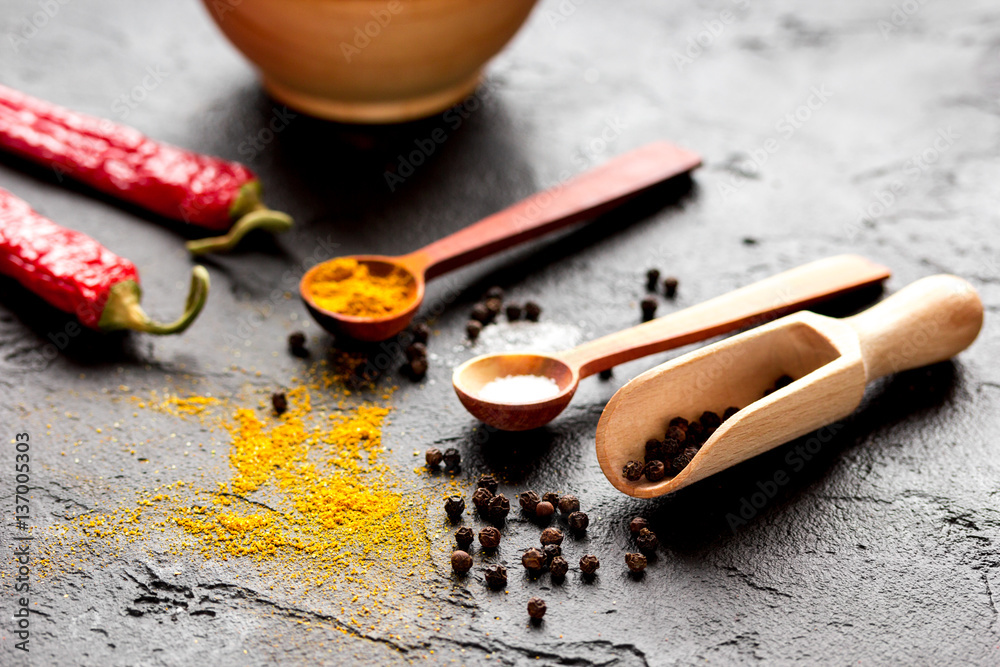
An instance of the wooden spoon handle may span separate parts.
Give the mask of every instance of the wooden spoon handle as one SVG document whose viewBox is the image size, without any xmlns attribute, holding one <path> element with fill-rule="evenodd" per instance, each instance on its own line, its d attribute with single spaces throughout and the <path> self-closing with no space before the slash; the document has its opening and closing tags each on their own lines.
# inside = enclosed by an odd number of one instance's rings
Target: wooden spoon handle
<svg viewBox="0 0 1000 667">
<path fill-rule="evenodd" d="M 542 192 L 410 254 L 408 265 L 424 265 L 427 280 L 489 255 L 577 222 L 600 215 L 647 189 L 700 165 L 700 156 L 666 142 L 657 142 L 632 151 L 569 181 Z"/>
<path fill-rule="evenodd" d="M 650 322 L 591 341 L 560 355 L 567 364 L 578 368 L 581 378 L 631 360 L 703 340 L 747 326 L 757 325 L 779 316 L 846 292 L 883 281 L 891 274 L 887 268 L 857 255 L 840 255 L 816 261 L 778 274 L 689 308 L 661 317 Z"/>
<path fill-rule="evenodd" d="M 967 281 L 952 275 L 935 275 L 916 281 L 877 305 L 846 320 L 858 334 L 868 382 L 889 374 L 947 360 L 968 347 L 977 337 L 983 323 L 983 305 L 975 289 Z"/>
</svg>

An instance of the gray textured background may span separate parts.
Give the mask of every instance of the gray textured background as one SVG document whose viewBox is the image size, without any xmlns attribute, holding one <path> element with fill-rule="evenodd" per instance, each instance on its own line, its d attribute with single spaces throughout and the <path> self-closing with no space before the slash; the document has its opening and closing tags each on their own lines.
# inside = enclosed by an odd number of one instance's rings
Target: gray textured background
<svg viewBox="0 0 1000 667">
<path fill-rule="evenodd" d="M 691 190 L 673 203 L 648 200 L 584 228 L 460 272 L 431 288 L 430 303 L 458 295 L 436 322 L 430 375 L 420 386 L 404 383 L 386 439 L 402 472 L 413 468 L 412 450 L 437 443 L 462 449 L 467 477 L 493 469 L 509 479 L 508 495 L 526 487 L 577 492 L 595 520 L 585 544 L 572 543 L 571 555 L 591 550 L 604 560 L 598 581 L 585 587 L 572 572 L 564 585 L 523 580 L 515 551 L 534 542 L 538 531 L 513 513 L 502 556 L 511 566 L 510 594 L 489 594 L 479 582 L 451 583 L 443 540 L 425 600 L 441 614 L 441 629 L 418 618 L 399 640 L 338 624 L 336 596 L 292 601 L 248 565 L 213 571 L 193 556 L 177 560 L 139 548 L 113 559 L 99 549 L 36 585 L 31 664 L 264 664 L 284 659 L 383 663 L 422 658 L 514 664 L 858 663 L 867 664 L 1000 664 L 998 458 L 1000 260 L 999 256 L 1000 8 L 984 0 L 914 3 L 912 16 L 887 0 L 828 3 L 758 2 L 542 2 L 526 29 L 491 66 L 485 101 L 457 130 L 441 119 L 371 132 L 297 118 L 258 152 L 247 143 L 276 113 L 245 62 L 223 40 L 197 2 L 68 1 L 30 39 L 16 40 L 43 2 L 1 0 L 0 82 L 93 114 L 120 118 L 122 100 L 153 70 L 160 76 L 125 120 L 159 139 L 244 161 L 261 174 L 272 206 L 293 213 L 300 226 L 272 247 L 264 240 L 209 265 L 214 287 L 207 310 L 186 335 L 171 338 L 79 336 L 52 363 L 38 364 L 49 336 L 69 321 L 8 280 L 0 280 L 0 412 L 7 436 L 27 428 L 34 437 L 34 510 L 40 535 L 70 515 L 109 507 L 128 492 L 181 478 L 202 461 L 179 455 L 183 438 L 203 437 L 197 424 L 150 420 L 148 432 L 122 431 L 121 440 L 152 437 L 157 475 L 94 433 L 133 408 L 112 396 L 123 383 L 140 396 L 159 389 L 255 395 L 287 382 L 303 366 L 284 352 L 284 337 L 308 318 L 298 301 L 279 299 L 267 317 L 254 317 L 274 288 L 293 289 L 284 272 L 313 262 L 318 238 L 346 252 L 404 253 L 555 182 L 561 174 L 664 137 L 705 155 Z M 585 381 L 570 410 L 543 431 L 473 441 L 474 424 L 451 393 L 450 366 L 519 337 L 557 346 L 607 333 L 636 322 L 644 270 L 654 265 L 680 278 L 679 308 L 806 261 L 844 251 L 858 251 L 893 268 L 889 290 L 942 270 L 965 276 L 980 290 L 988 312 L 983 334 L 958 360 L 879 382 L 831 442 L 744 526 L 732 532 L 725 518 L 785 464 L 789 444 L 665 500 L 642 502 L 621 496 L 601 477 L 592 439 L 602 406 L 622 382 L 671 354 L 620 367 L 611 382 Z M 150 313 L 176 313 L 190 266 L 178 230 L 54 182 L 49 174 L 0 160 L 0 183 L 58 221 L 91 234 L 140 266 Z M 494 329 L 473 352 L 461 346 L 467 307 L 492 283 L 544 305 L 544 327 Z M 628 518 L 638 513 L 651 519 L 664 545 L 642 582 L 623 575 Z M 382 174 L 398 153 L 442 126 L 450 137 L 430 162 L 391 194 Z M 688 63 L 676 58 L 725 9 L 735 17 Z M 539 590 L 551 608 L 542 627 L 525 624 L 524 601 Z M 785 124 L 816 88 L 827 98 L 797 127 Z M 4 544 L 10 544 L 10 476 L 3 462 Z M 610 124 L 621 129 L 601 153 L 592 142 Z M 0 664 L 16 664 L 5 619 Z M 318 354 L 331 340 L 311 325 L 310 346 Z M 952 137 L 943 151 L 926 153 L 940 132 Z M 428 518 L 428 532 L 443 527 L 436 513 Z M 186 593 L 200 602 L 179 610 Z"/>
</svg>

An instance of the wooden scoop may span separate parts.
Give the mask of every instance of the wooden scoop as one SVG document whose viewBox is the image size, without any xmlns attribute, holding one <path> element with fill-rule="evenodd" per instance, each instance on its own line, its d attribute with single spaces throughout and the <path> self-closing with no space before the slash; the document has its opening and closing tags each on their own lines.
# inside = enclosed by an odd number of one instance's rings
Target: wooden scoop
<svg viewBox="0 0 1000 667">
<path fill-rule="evenodd" d="M 352 258 L 367 265 L 373 275 L 383 276 L 400 269 L 411 277 L 412 298 L 404 308 L 380 317 L 351 316 L 323 309 L 312 299 L 310 285 L 324 262 L 309 270 L 300 281 L 300 294 L 310 313 L 324 329 L 365 341 L 381 341 L 396 335 L 410 323 L 423 301 L 426 281 L 500 251 L 570 225 L 605 213 L 651 187 L 696 168 L 702 162 L 697 154 L 666 142 L 658 142 L 637 149 L 573 179 L 534 196 L 410 254 L 398 257 L 374 255 L 357 255 Z"/>
<path fill-rule="evenodd" d="M 751 325 L 884 280 L 891 274 L 887 268 L 856 255 L 842 255 L 816 261 L 771 277 L 702 303 L 638 326 L 623 330 L 557 354 L 509 353 L 479 356 L 459 366 L 453 373 L 453 386 L 463 405 L 478 419 L 501 430 L 519 431 L 540 427 L 553 419 L 569 404 L 581 379 L 605 369 L 652 354 L 695 342 Z M 490 381 L 511 375 L 545 376 L 555 381 L 560 391 L 555 397 L 532 403 L 497 403 L 481 399 L 480 392 Z"/>
<path fill-rule="evenodd" d="M 843 320 L 804 311 L 687 354 L 643 373 L 622 387 L 607 405 L 598 424 L 596 443 L 598 460 L 609 481 L 625 494 L 646 498 L 667 494 L 851 414 L 859 404 L 867 383 L 885 375 L 946 360 L 969 346 L 977 336 L 983 321 L 983 307 L 975 288 L 956 276 L 940 275 L 921 279 L 868 310 Z M 743 408 L 719 427 L 680 474 L 652 483 L 644 479 L 634 482 L 624 479 L 621 468 L 630 460 L 644 461 L 644 445 L 649 438 L 663 438 L 670 419 L 678 415 L 692 421 L 708 409 L 721 414 L 729 405 Z M 794 382 L 762 398 L 763 393 L 782 375 L 794 377 Z"/>
</svg>

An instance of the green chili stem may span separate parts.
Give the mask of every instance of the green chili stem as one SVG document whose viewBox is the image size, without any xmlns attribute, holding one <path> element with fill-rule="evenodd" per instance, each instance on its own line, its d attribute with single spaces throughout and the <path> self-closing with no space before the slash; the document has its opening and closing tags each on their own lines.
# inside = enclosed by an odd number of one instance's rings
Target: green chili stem
<svg viewBox="0 0 1000 667">
<path fill-rule="evenodd" d="M 267 208 L 261 201 L 261 186 L 259 181 L 252 181 L 242 186 L 236 200 L 230 210 L 230 216 L 237 221 L 225 235 L 189 241 L 186 246 L 190 252 L 197 255 L 212 252 L 223 252 L 233 249 L 248 232 L 257 229 L 261 229 L 275 233 L 284 232 L 291 228 L 293 221 L 287 214 Z"/>
<path fill-rule="evenodd" d="M 106 331 L 121 329 L 128 329 L 160 335 L 179 333 L 188 328 L 204 307 L 209 289 L 209 274 L 203 266 L 195 266 L 192 271 L 191 283 L 182 316 L 174 322 L 167 324 L 161 324 L 151 320 L 140 305 L 141 290 L 138 284 L 131 280 L 118 283 L 111 287 L 110 293 L 99 322 L 99 327 Z"/>
</svg>

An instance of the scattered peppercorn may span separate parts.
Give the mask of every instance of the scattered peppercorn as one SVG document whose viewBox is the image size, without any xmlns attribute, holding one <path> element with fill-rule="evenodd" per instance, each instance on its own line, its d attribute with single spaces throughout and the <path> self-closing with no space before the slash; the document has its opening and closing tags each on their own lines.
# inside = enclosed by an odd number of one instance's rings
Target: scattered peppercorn
<svg viewBox="0 0 1000 667">
<path fill-rule="evenodd" d="M 731 406 L 726 409 L 723 414 L 722 419 L 724 422 L 737 414 L 740 408 L 735 406 Z"/>
<path fill-rule="evenodd" d="M 540 539 L 541 544 L 546 545 L 553 544 L 557 545 L 561 544 L 564 538 L 562 531 L 557 528 L 552 527 L 548 527 L 541 532 Z"/>
<path fill-rule="evenodd" d="M 536 505 L 534 513 L 537 518 L 546 518 L 551 516 L 555 513 L 555 509 L 552 503 L 543 500 Z"/>
<path fill-rule="evenodd" d="M 654 460 L 662 460 L 664 457 L 664 443 L 661 441 L 654 438 L 647 440 L 645 447 L 645 461 L 647 462 Z"/>
<path fill-rule="evenodd" d="M 288 336 L 288 344 L 290 352 L 295 356 L 302 358 L 308 357 L 310 353 L 306 346 L 307 339 L 303 332 L 294 332 Z"/>
<path fill-rule="evenodd" d="M 491 494 L 496 494 L 499 486 L 498 481 L 493 474 L 484 474 L 479 477 L 477 481 L 477 488 L 485 488 L 489 490 Z"/>
<path fill-rule="evenodd" d="M 271 397 L 273 409 L 279 417 L 287 411 L 288 405 L 286 394 L 283 392 L 274 392 Z"/>
<path fill-rule="evenodd" d="M 487 516 L 489 513 L 489 503 L 494 497 L 488 488 L 480 487 L 473 493 L 472 502 L 480 516 Z"/>
<path fill-rule="evenodd" d="M 479 536 L 479 541 L 483 548 L 488 549 L 494 549 L 499 546 L 501 539 L 501 532 L 495 527 L 491 526 L 487 526 L 480 531 Z"/>
<path fill-rule="evenodd" d="M 426 344 L 419 342 L 414 342 L 406 348 L 406 357 L 411 360 L 421 358 L 427 358 L 427 349 Z"/>
<path fill-rule="evenodd" d="M 575 495 L 568 494 L 561 497 L 558 504 L 558 508 L 562 515 L 566 516 L 580 509 L 580 501 Z"/>
<path fill-rule="evenodd" d="M 558 579 L 564 578 L 568 571 L 568 562 L 561 556 L 554 556 L 549 565 L 550 574 L 553 578 Z"/>
<path fill-rule="evenodd" d="M 593 575 L 600 566 L 599 558 L 594 555 L 588 554 L 580 558 L 580 570 L 586 575 Z"/>
<path fill-rule="evenodd" d="M 668 430 L 668 436 L 662 441 L 661 452 L 665 463 L 677 455 L 683 448 L 683 444 L 686 437 L 676 438 L 673 434 L 669 434 L 674 427 Z"/>
<path fill-rule="evenodd" d="M 438 448 L 428 448 L 425 453 L 425 458 L 426 464 L 430 467 L 435 468 L 439 466 L 443 460 L 443 454 Z"/>
<path fill-rule="evenodd" d="M 561 548 L 558 544 L 547 544 L 542 547 L 542 551 L 546 559 L 546 563 L 551 563 L 552 559 L 553 559 L 562 555 Z"/>
<path fill-rule="evenodd" d="M 474 539 L 474 532 L 472 528 L 464 526 L 456 530 L 455 537 L 456 542 L 462 551 L 468 551 L 468 548 L 472 543 Z"/>
<path fill-rule="evenodd" d="M 530 490 L 521 493 L 518 497 L 519 503 L 522 509 L 526 512 L 533 514 L 535 513 L 538 503 L 541 502 L 539 495 L 535 492 Z"/>
<path fill-rule="evenodd" d="M 482 323 L 476 320 L 470 320 L 466 323 L 466 333 L 469 340 L 473 342 L 476 341 L 483 328 Z"/>
<path fill-rule="evenodd" d="M 721 423 L 721 419 L 717 413 L 710 411 L 706 411 L 702 413 L 699 421 L 706 431 L 712 429 L 718 428 Z"/>
<path fill-rule="evenodd" d="M 671 466 L 671 471 L 673 475 L 679 474 L 691 461 L 697 453 L 697 447 L 687 447 L 673 459 Z"/>
<path fill-rule="evenodd" d="M 430 327 L 425 323 L 415 324 L 412 330 L 412 334 L 415 342 L 418 342 L 426 345 L 429 339 L 431 332 Z"/>
<path fill-rule="evenodd" d="M 759 241 L 755 238 L 751 237 L 744 237 L 741 242 L 745 245 L 756 245 Z"/>
<path fill-rule="evenodd" d="M 613 369 L 607 369 L 600 371 L 599 376 L 600 379 L 605 381 L 611 379 L 613 376 Z"/>
<path fill-rule="evenodd" d="M 525 317 L 528 321 L 537 322 L 542 311 L 541 307 L 536 303 L 532 301 L 529 301 L 524 304 Z"/>
<path fill-rule="evenodd" d="M 630 532 L 634 535 L 639 534 L 644 528 L 648 528 L 648 521 L 641 517 L 635 517 L 630 521 L 629 528 Z"/>
<path fill-rule="evenodd" d="M 644 467 L 641 462 L 632 460 L 627 462 L 623 467 L 622 475 L 629 481 L 638 481 L 642 476 L 644 472 Z"/>
<path fill-rule="evenodd" d="M 428 361 L 426 357 L 418 357 L 410 360 L 407 365 L 407 372 L 413 380 L 417 380 L 421 379 L 426 375 L 428 368 Z"/>
<path fill-rule="evenodd" d="M 657 269 L 651 269 L 647 271 L 646 278 L 647 279 L 646 288 L 649 292 L 656 292 L 660 276 L 660 271 Z"/>
<path fill-rule="evenodd" d="M 548 492 L 542 495 L 542 500 L 548 502 L 553 505 L 553 507 L 557 506 L 560 498 L 560 494 L 553 492 Z"/>
<path fill-rule="evenodd" d="M 529 616 L 535 620 L 539 620 L 543 618 L 546 612 L 547 608 L 545 601 L 537 597 L 532 597 L 528 602 L 527 607 Z"/>
<path fill-rule="evenodd" d="M 484 302 L 489 312 L 489 321 L 493 322 L 501 312 L 502 308 L 502 300 L 495 298 L 490 298 Z"/>
<path fill-rule="evenodd" d="M 654 532 L 647 528 L 643 528 L 639 533 L 636 539 L 637 546 L 642 553 L 648 556 L 654 554 L 659 543 L 658 539 Z"/>
<path fill-rule="evenodd" d="M 642 321 L 648 321 L 654 318 L 658 303 L 654 297 L 645 297 L 640 303 L 642 314 Z"/>
<path fill-rule="evenodd" d="M 443 458 L 446 467 L 451 468 L 458 468 L 461 462 L 461 456 L 459 451 L 455 448 L 449 448 L 444 451 Z"/>
<path fill-rule="evenodd" d="M 490 308 L 484 303 L 481 302 L 474 305 L 470 314 L 471 321 L 476 321 L 484 325 L 488 324 L 491 318 Z"/>
<path fill-rule="evenodd" d="M 450 496 L 445 500 L 444 507 L 447 514 L 453 521 L 460 518 L 465 509 L 465 501 L 461 496 L 453 495 L 455 496 Z"/>
<path fill-rule="evenodd" d="M 522 556 L 522 564 L 529 572 L 536 573 L 542 571 L 544 568 L 546 563 L 546 559 L 543 552 L 539 549 L 535 548 L 529 548 Z"/>
<path fill-rule="evenodd" d="M 471 569 L 473 562 L 471 555 L 464 551 L 460 550 L 454 550 L 451 556 L 451 564 L 454 571 L 460 574 L 465 574 Z"/>
<path fill-rule="evenodd" d="M 509 322 L 512 322 L 520 320 L 522 315 L 523 309 L 519 304 L 515 304 L 511 303 L 506 306 L 506 315 Z"/>
<path fill-rule="evenodd" d="M 504 296 L 504 290 L 499 286 L 491 286 L 486 292 L 483 299 L 497 299 L 502 300 Z"/>
<path fill-rule="evenodd" d="M 698 421 L 689 424 L 685 441 L 685 446 L 699 446 L 706 438 L 704 431 L 704 427 Z"/>
<path fill-rule="evenodd" d="M 657 482 L 663 479 L 666 474 L 666 467 L 662 460 L 651 460 L 646 465 L 644 471 L 647 480 L 651 482 Z"/>
<path fill-rule="evenodd" d="M 676 294 L 679 282 L 677 278 L 673 277 L 668 277 L 664 279 L 664 295 L 668 298 L 673 299 Z"/>
<path fill-rule="evenodd" d="M 510 505 L 509 501 L 504 494 L 501 493 L 494 496 L 490 501 L 488 507 L 489 515 L 490 519 L 496 522 L 502 522 L 509 513 L 510 509 Z"/>
<path fill-rule="evenodd" d="M 494 590 L 498 590 L 504 588 L 507 584 L 507 572 L 505 567 L 499 564 L 495 564 L 487 567 L 484 573 L 484 576 L 488 587 Z"/>
<path fill-rule="evenodd" d="M 585 512 L 577 511 L 570 514 L 567 520 L 570 529 L 577 533 L 582 533 L 589 527 L 589 517 Z"/>
<path fill-rule="evenodd" d="M 628 568 L 631 572 L 637 574 L 642 572 L 647 567 L 647 557 L 640 553 L 625 553 L 625 561 Z"/>
</svg>

